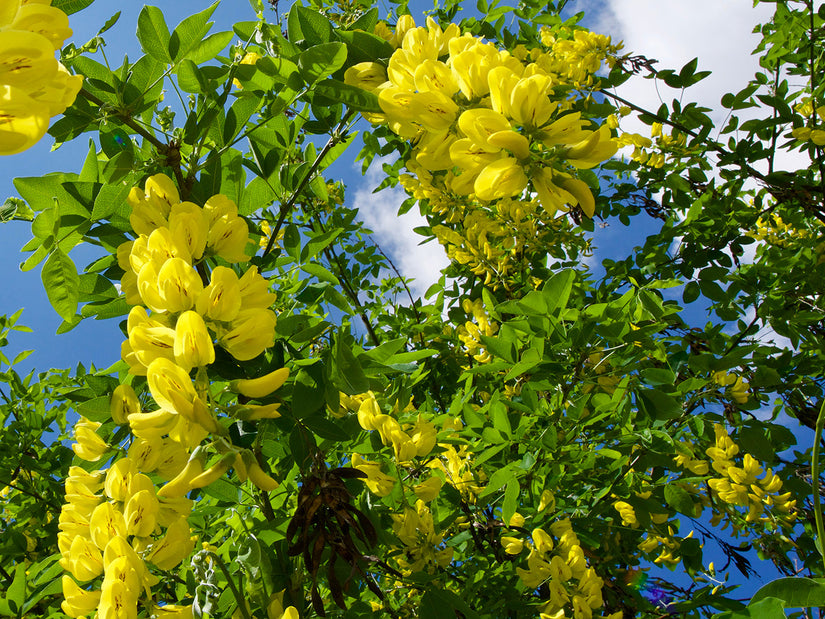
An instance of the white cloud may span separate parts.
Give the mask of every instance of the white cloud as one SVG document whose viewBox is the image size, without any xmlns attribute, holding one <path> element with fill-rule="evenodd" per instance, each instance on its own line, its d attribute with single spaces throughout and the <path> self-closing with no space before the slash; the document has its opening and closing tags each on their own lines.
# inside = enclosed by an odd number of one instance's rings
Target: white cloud
<svg viewBox="0 0 825 619">
<path fill-rule="evenodd" d="M 720 107 L 720 99 L 727 92 L 741 90 L 758 69 L 758 58 L 750 54 L 759 41 L 759 35 L 753 33 L 753 27 L 769 18 L 773 9 L 770 5 L 762 4 L 754 8 L 747 2 L 732 0 L 693 0 L 689 2 L 662 2 L 658 0 L 609 0 L 596 17 L 594 28 L 624 42 L 624 51 L 642 55 L 658 61 L 656 68 L 678 70 L 695 57 L 699 58 L 698 70 L 712 70 L 711 75 L 689 89 L 687 96 L 712 109 L 711 118 L 720 123 L 728 112 Z M 617 89 L 619 94 L 655 111 L 663 101 L 670 107 L 673 98 L 679 98 L 681 91 L 670 89 L 657 81 L 634 78 Z"/>
<path fill-rule="evenodd" d="M 375 234 L 375 239 L 383 251 L 389 255 L 395 265 L 405 277 L 415 278 L 410 287 L 414 295 L 423 296 L 426 290 L 439 279 L 441 270 L 450 263 L 443 249 L 435 240 L 422 246 L 418 244 L 424 239 L 413 231 L 416 227 L 426 225 L 426 219 L 420 215 L 415 207 L 403 215 L 398 216 L 398 209 L 407 196 L 401 187 L 387 188 L 373 194 L 373 189 L 378 186 L 383 178 L 382 165 L 388 159 L 375 159 L 364 178 L 359 180 L 354 193 L 354 207 L 359 210 L 359 217 Z"/>
</svg>

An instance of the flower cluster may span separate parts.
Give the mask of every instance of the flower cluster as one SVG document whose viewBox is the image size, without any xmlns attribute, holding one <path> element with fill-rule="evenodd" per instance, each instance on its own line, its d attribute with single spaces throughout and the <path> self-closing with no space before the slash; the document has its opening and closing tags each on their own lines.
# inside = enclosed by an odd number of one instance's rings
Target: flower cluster
<svg viewBox="0 0 825 619">
<path fill-rule="evenodd" d="M 219 407 L 212 399 L 207 368 L 215 359 L 216 345 L 240 361 L 255 358 L 274 342 L 275 314 L 270 308 L 275 299 L 266 280 L 252 267 L 239 276 L 231 264 L 246 262 L 250 235 L 245 220 L 238 216 L 235 204 L 220 194 L 209 199 L 203 208 L 181 200 L 170 178 L 160 174 L 147 179 L 144 189 L 134 188 L 127 199 L 132 209 L 130 220 L 137 239 L 123 243 L 117 250 L 118 262 L 124 272 L 121 283 L 127 302 L 134 305 L 127 320 L 128 337 L 120 350 L 131 375 L 144 376 L 157 409 L 145 411 L 133 387 L 125 381 L 111 394 L 111 420 L 128 428 L 132 436 L 125 457 L 120 446 L 109 446 L 97 432 L 102 424 L 81 418 L 74 428 L 76 456 L 89 461 L 99 461 L 114 448 L 116 454 L 110 467 L 89 474 L 76 467 L 66 484 L 66 500 L 60 520 L 62 564 L 75 578 L 64 577 L 65 613 L 77 618 L 97 608 L 99 616 L 135 617 L 143 592 L 151 601 L 151 588 L 158 580 L 152 570 L 170 570 L 191 553 L 194 544 L 187 519 L 194 504 L 187 493 L 208 486 L 233 468 L 241 482 L 249 481 L 264 491 L 274 490 L 279 484 L 263 470 L 251 451 L 231 445 L 217 416 L 221 410 L 246 421 L 277 417 L 280 403 L 249 403 L 266 399 L 288 379 L 286 367 L 257 378 L 231 381 L 228 389 L 244 398 L 241 404 Z M 153 608 L 158 617 L 191 616 L 190 606 L 166 605 Z M 208 271 L 206 257 L 225 262 Z M 103 574 L 99 590 L 85 586 Z M 201 444 L 210 436 L 215 439 L 208 445 Z M 166 483 L 156 489 L 156 479 Z"/>
<path fill-rule="evenodd" d="M 72 33 L 66 13 L 49 5 L 49 0 L 37 2 L 26 2 L 22 0 L 4 0 L 0 9 L 0 154 L 9 155 L 21 152 L 29 148 L 42 138 L 48 127 L 50 117 L 60 114 L 73 102 L 81 87 L 82 77 L 70 73 L 55 57 L 55 52 Z"/>
<path fill-rule="evenodd" d="M 760 523 L 770 528 L 775 528 L 777 521 L 790 524 L 795 518 L 795 500 L 791 500 L 791 492 L 782 493 L 782 480 L 769 469 L 763 473 L 763 469 L 757 460 L 749 454 L 745 453 L 739 466 L 733 461 L 740 451 L 722 424 L 714 426 L 715 436 L 715 445 L 706 450 L 712 468 L 719 476 L 707 481 L 714 496 L 732 508 L 746 508 L 745 523 Z M 721 518 L 721 511 L 713 516 L 717 523 Z"/>
<path fill-rule="evenodd" d="M 532 530 L 531 541 L 526 544 L 530 549 L 527 561 L 527 569 L 517 568 L 518 576 L 527 588 L 534 589 L 546 584 L 550 599 L 542 609 L 541 618 L 561 619 L 568 616 L 567 610 L 572 609 L 573 619 L 591 619 L 593 611 L 603 606 L 602 590 L 603 581 L 587 563 L 583 550 L 568 518 L 555 521 L 550 527 L 550 534 L 540 527 Z M 524 542 L 516 538 L 506 537 L 501 539 L 508 554 L 517 555 L 523 550 Z M 610 617 L 621 617 L 621 613 Z"/>
<path fill-rule="evenodd" d="M 817 146 L 821 146 L 825 145 L 825 129 L 822 128 L 825 117 L 825 106 L 821 105 L 815 108 L 811 98 L 807 98 L 800 103 L 794 106 L 794 110 L 799 114 L 806 118 L 811 126 L 802 126 L 794 128 L 791 132 L 791 136 L 801 141 L 809 141 Z"/>
<path fill-rule="evenodd" d="M 393 515 L 393 530 L 395 534 L 404 545 L 404 554 L 396 558 L 401 570 L 407 573 L 422 571 L 429 565 L 433 566 L 446 567 L 453 560 L 453 547 L 442 547 L 443 533 L 436 533 L 432 513 L 424 500 L 417 500 L 414 508 L 406 506 L 403 513 Z"/>
<path fill-rule="evenodd" d="M 118 460 L 109 468 L 89 472 L 78 466 L 71 467 L 66 482 L 66 494 L 59 520 L 58 544 L 61 554 L 61 566 L 72 575 L 64 575 L 62 583 L 65 599 L 61 607 L 70 617 L 81 617 L 97 609 L 99 617 L 136 617 L 138 599 L 143 591 L 147 591 L 159 581 L 148 564 L 165 571 L 173 568 L 192 552 L 194 543 L 187 520 L 193 501 L 183 498 L 172 500 L 157 497 L 152 479 L 140 469 L 150 472 L 156 468 L 160 457 L 158 452 L 150 465 L 144 457 L 140 462 L 128 456 Z M 96 426 L 82 419 L 75 428 L 75 435 L 82 447 L 74 450 L 100 459 L 100 453 L 84 451 L 89 444 L 103 441 L 89 439 Z M 102 576 L 100 589 L 87 589 L 81 585 Z"/>
<path fill-rule="evenodd" d="M 588 185 L 578 177 L 578 170 L 592 168 L 613 155 L 618 149 L 609 127 L 584 120 L 571 91 L 591 84 L 604 59 L 616 51 L 607 38 L 581 30 L 556 38 L 546 31 L 541 38 L 547 48 L 528 49 L 519 46 L 512 54 L 469 34 L 462 35 L 454 23 L 444 30 L 430 18 L 426 28 L 415 28 L 409 19 L 397 27 L 394 40 L 401 46 L 393 53 L 386 71 L 378 63 L 361 63 L 347 70 L 346 82 L 376 93 L 383 113 L 365 115 L 370 122 L 386 124 L 395 133 L 413 143 L 404 164 L 409 173 L 401 176 L 402 185 L 418 200 L 427 200 L 430 210 L 458 228 L 434 227 L 441 243 L 454 247 L 452 257 L 490 280 L 507 271 L 508 255 L 536 239 L 535 231 L 561 211 L 578 205 L 591 218 L 595 211 L 595 201 Z M 498 201 L 508 202 L 500 211 L 492 207 Z"/>
<path fill-rule="evenodd" d="M 485 310 L 481 298 L 474 301 L 465 298 L 462 302 L 462 308 L 466 313 L 471 315 L 476 322 L 468 321 L 457 329 L 458 336 L 468 353 L 477 363 L 487 363 L 491 360 L 491 356 L 481 341 L 481 336 L 494 336 L 498 330 L 498 324 L 490 320 Z"/>
<path fill-rule="evenodd" d="M 662 123 L 654 122 L 651 126 L 651 137 L 649 138 L 637 133 L 622 133 L 615 139 L 620 147 L 634 147 L 629 157 L 643 165 L 653 168 L 660 168 L 664 166 L 667 154 L 677 158 L 689 153 L 685 134 L 675 130 L 670 134 L 663 133 Z M 618 127 L 618 120 L 614 117 L 610 117 L 607 124 L 612 127 Z"/>
<path fill-rule="evenodd" d="M 396 461 L 400 464 L 406 463 L 416 457 L 425 457 L 432 451 L 436 444 L 436 430 L 434 425 L 429 421 L 419 417 L 415 424 L 409 424 L 403 427 L 396 419 L 389 415 L 383 413 L 373 393 L 369 392 L 359 408 L 357 415 L 359 424 L 365 430 L 378 432 L 384 445 L 392 445 Z"/>
</svg>

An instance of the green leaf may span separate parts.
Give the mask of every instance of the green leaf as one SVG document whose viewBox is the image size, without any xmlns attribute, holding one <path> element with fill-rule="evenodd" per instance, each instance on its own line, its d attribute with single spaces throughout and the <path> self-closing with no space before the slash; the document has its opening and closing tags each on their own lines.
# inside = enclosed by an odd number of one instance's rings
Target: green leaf
<svg viewBox="0 0 825 619">
<path fill-rule="evenodd" d="M 310 238 L 302 249 L 300 257 L 302 262 L 312 259 L 327 247 L 343 232 L 343 228 L 335 228 L 316 235 Z"/>
<path fill-rule="evenodd" d="M 547 313 L 555 313 L 559 314 L 566 308 L 572 289 L 573 283 L 575 279 L 575 272 L 571 269 L 567 269 L 556 274 L 549 280 L 546 283 L 542 289 L 542 294 L 545 300 Z"/>
<path fill-rule="evenodd" d="M 325 400 L 325 390 L 321 363 L 316 364 L 302 368 L 297 372 L 293 393 L 293 412 L 297 418 L 302 419 L 314 414 L 320 409 Z"/>
<path fill-rule="evenodd" d="M 651 419 L 658 420 L 674 419 L 678 417 L 682 414 L 683 410 L 681 402 L 672 396 L 655 389 L 651 389 L 638 392 L 639 406 L 645 410 Z"/>
<path fill-rule="evenodd" d="M 233 31 L 222 31 L 210 35 L 195 45 L 189 52 L 186 57 L 193 62 L 198 65 L 205 63 L 213 59 L 230 44 L 233 38 Z"/>
<path fill-rule="evenodd" d="M 517 511 L 519 494 L 520 492 L 520 484 L 516 479 L 512 479 L 506 484 L 502 509 L 502 519 L 504 523 L 509 523 L 512 516 Z"/>
<path fill-rule="evenodd" d="M 315 277 L 320 281 L 325 281 L 335 285 L 340 285 L 340 282 L 334 274 L 320 264 L 312 262 L 301 264 L 300 269 L 309 275 Z"/>
<path fill-rule="evenodd" d="M 341 43 L 324 43 L 310 48 L 299 55 L 298 60 L 298 66 L 305 81 L 311 85 L 335 72 L 343 66 L 347 57 L 347 50 L 345 45 Z"/>
<path fill-rule="evenodd" d="M 669 506 L 678 512 L 691 517 L 695 516 L 694 504 L 688 492 L 681 487 L 671 483 L 664 486 L 664 493 L 665 499 Z"/>
<path fill-rule="evenodd" d="M 360 364 L 349 345 L 345 342 L 346 338 L 339 334 L 336 338 L 333 352 L 335 362 L 332 368 L 332 381 L 335 386 L 348 395 L 355 395 L 363 393 L 369 390 L 369 383 Z"/>
<path fill-rule="evenodd" d="M 686 304 L 692 303 L 698 299 L 701 293 L 698 282 L 693 281 L 689 281 L 685 286 L 682 297 L 683 302 Z"/>
<path fill-rule="evenodd" d="M 13 580 L 6 593 L 5 597 L 13 613 L 17 615 L 21 612 L 25 601 L 26 585 L 26 565 L 20 562 L 16 567 Z"/>
<path fill-rule="evenodd" d="M 786 608 L 807 607 L 825 607 L 825 584 L 809 578 L 799 577 L 788 577 L 774 580 L 761 587 L 753 596 L 750 602 L 749 607 L 766 598 L 776 598 L 782 601 Z"/>
<path fill-rule="evenodd" d="M 79 176 L 79 181 L 88 181 L 95 182 L 99 181 L 98 162 L 96 146 L 93 140 L 89 139 L 89 151 L 85 160 Z"/>
<path fill-rule="evenodd" d="M 296 43 L 302 40 L 309 45 L 315 45 L 329 42 L 333 31 L 332 26 L 328 19 L 319 13 L 313 10 L 295 3 L 290 11 L 287 22 L 289 38 L 291 42 Z"/>
<path fill-rule="evenodd" d="M 381 109 L 379 104 L 377 95 L 359 88 L 334 79 L 330 79 L 319 82 L 315 88 L 315 94 L 326 98 L 335 103 L 342 103 L 352 109 L 361 112 L 381 113 Z"/>
<path fill-rule="evenodd" d="M 56 248 L 47 259 L 43 266 L 41 276 L 46 292 L 50 302 L 60 317 L 67 321 L 72 321 L 77 311 L 79 279 L 78 272 L 71 258 L 59 248 Z"/>
<path fill-rule="evenodd" d="M 51 6 L 59 9 L 68 15 L 73 14 L 91 5 L 95 0 L 53 0 Z"/>
<path fill-rule="evenodd" d="M 207 22 L 218 5 L 217 1 L 208 8 L 198 13 L 189 16 L 181 21 L 176 27 L 172 33 L 169 40 L 169 52 L 172 58 L 176 62 L 183 58 L 202 41 L 210 29 L 212 24 Z"/>
<path fill-rule="evenodd" d="M 348 52 L 349 64 L 352 65 L 362 62 L 375 62 L 385 58 L 389 58 L 394 51 L 392 46 L 389 42 L 378 36 L 361 30 L 345 31 L 335 31 L 336 37 L 347 44 Z"/>
<path fill-rule="evenodd" d="M 151 6 L 144 6 L 138 17 L 137 37 L 143 51 L 157 60 L 170 65 L 173 59 L 169 52 L 170 34 L 162 12 L 159 8 Z"/>
<path fill-rule="evenodd" d="M 461 613 L 467 619 L 477 619 L 479 616 L 467 603 L 454 593 L 447 590 L 430 587 L 425 592 L 421 599 L 419 610 L 419 619 L 454 619 Z"/>
<path fill-rule="evenodd" d="M 197 65 L 192 61 L 188 59 L 182 59 L 178 65 L 176 72 L 180 89 L 188 93 L 204 93 L 209 91 L 209 86 L 207 81 L 201 73 Z"/>
</svg>

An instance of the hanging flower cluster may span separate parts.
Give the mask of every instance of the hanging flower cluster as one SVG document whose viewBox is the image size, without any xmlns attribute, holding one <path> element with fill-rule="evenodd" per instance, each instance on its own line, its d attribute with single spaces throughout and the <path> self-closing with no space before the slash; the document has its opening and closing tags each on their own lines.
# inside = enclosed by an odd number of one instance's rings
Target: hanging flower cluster
<svg viewBox="0 0 825 619">
<path fill-rule="evenodd" d="M 541 610 L 541 618 L 558 619 L 570 616 L 566 613 L 571 609 L 574 619 L 591 619 L 593 611 L 603 606 L 602 590 L 603 581 L 589 565 L 569 519 L 555 521 L 550 527 L 550 534 L 540 527 L 532 530 L 531 542 L 525 543 L 517 538 L 504 536 L 502 540 L 506 553 L 519 556 L 526 544 L 530 550 L 527 560 L 527 569 L 517 568 L 518 577 L 527 588 L 534 589 L 546 584 L 550 599 Z M 512 526 L 522 526 L 523 518 L 511 522 Z M 618 619 L 622 616 L 620 612 L 608 616 L 613 619 Z"/>
<path fill-rule="evenodd" d="M 232 381 L 228 389 L 244 397 L 243 403 L 220 407 L 212 399 L 207 368 L 215 359 L 215 346 L 221 346 L 238 361 L 253 359 L 274 343 L 276 316 L 270 308 L 275 300 L 267 282 L 253 266 L 239 276 L 231 265 L 248 261 L 249 230 L 233 202 L 221 194 L 208 199 L 204 207 L 181 201 L 173 181 L 162 174 L 147 179 L 144 189 L 134 188 L 127 199 L 132 209 L 130 221 L 137 238 L 117 248 L 118 263 L 125 272 L 120 283 L 131 308 L 127 323 L 128 338 L 120 351 L 131 375 L 144 376 L 156 408 L 146 412 L 131 384 L 122 383 L 112 393 L 110 413 L 114 422 L 128 427 L 132 437 L 127 447 L 108 445 L 97 432 L 101 424 L 81 418 L 75 427 L 75 454 L 84 460 L 99 461 L 114 448 L 116 454 L 109 468 L 87 473 L 75 466 L 66 485 L 66 501 L 60 518 L 62 565 L 75 578 L 64 577 L 64 612 L 75 618 L 97 609 L 99 617 L 136 617 L 138 601 L 144 596 L 151 603 L 151 587 L 158 582 L 157 570 L 170 571 L 192 552 L 194 544 L 187 520 L 194 504 L 187 493 L 209 485 L 233 469 L 242 483 L 248 480 L 263 491 L 273 490 L 279 484 L 263 470 L 252 452 L 232 445 L 218 416 L 221 411 L 248 421 L 277 417 L 280 403 L 252 404 L 267 398 L 285 382 L 289 373 L 286 367 L 257 378 Z M 191 606 L 152 606 L 157 616 L 191 616 Z M 220 260 L 228 266 L 218 265 L 209 272 L 205 258 Z M 93 583 L 102 575 L 104 580 L 96 590 Z M 157 489 L 153 478 L 166 482 Z"/>
<path fill-rule="evenodd" d="M 556 39 L 547 32 L 541 37 L 547 49 L 504 51 L 469 34 L 462 35 L 454 23 L 444 30 L 429 17 L 426 28 L 410 27 L 408 19 L 394 37 L 401 43 L 385 70 L 379 63 L 361 63 L 347 70 L 346 82 L 377 93 L 383 114 L 366 114 L 370 122 L 387 124 L 392 131 L 413 144 L 404 164 L 409 173 L 401 176 L 402 185 L 418 200 L 427 200 L 432 213 L 443 217 L 447 226 L 434 226 L 434 232 L 453 258 L 487 277 L 486 283 L 507 276 L 513 255 L 524 254 L 524 245 L 534 246 L 537 228 L 545 227 L 558 211 L 578 206 L 591 218 L 596 210 L 590 187 L 578 177 L 578 170 L 594 167 L 615 153 L 618 147 L 607 124 L 598 126 L 583 118 L 576 97 L 566 97 L 573 89 L 587 87 L 606 58 L 617 49 L 607 37 L 577 30 L 570 39 Z M 501 209 L 494 208 L 498 200 L 507 204 Z"/>
<path fill-rule="evenodd" d="M 48 127 L 50 117 L 60 114 L 73 102 L 81 87 L 82 77 L 70 73 L 55 57 L 55 52 L 72 33 L 66 13 L 49 5 L 50 0 L 43 2 L 25 2 L 21 0 L 4 0 L 0 5 L 0 155 L 12 155 L 28 149 L 43 137 Z"/>
</svg>

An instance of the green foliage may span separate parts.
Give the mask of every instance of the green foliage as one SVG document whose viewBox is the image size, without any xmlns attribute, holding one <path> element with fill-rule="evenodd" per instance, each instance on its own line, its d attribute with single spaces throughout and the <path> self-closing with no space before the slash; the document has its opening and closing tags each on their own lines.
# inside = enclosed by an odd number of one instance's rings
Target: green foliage
<svg viewBox="0 0 825 619">
<path fill-rule="evenodd" d="M 805 3 L 776 2 L 775 16 L 760 27 L 760 73 L 720 101 L 731 112 L 724 127 L 715 127 L 706 109 L 689 101 L 690 87 L 707 77 L 696 57 L 679 69 L 656 69 L 652 60 L 603 47 L 610 73 L 576 80 L 557 71 L 551 96 L 568 103 L 590 128 L 612 127 L 621 106 L 652 130 L 650 143 L 614 132 L 637 150 L 574 174 L 595 196 L 596 219 L 618 226 L 655 225 L 627 258 L 604 261 L 605 275 L 597 278 L 585 259 L 600 229 L 569 199 L 569 212 L 543 213 L 527 193 L 518 197 L 520 212 L 453 192 L 438 194 L 410 180 L 422 144 L 399 129 L 379 94 L 353 84 L 349 70 L 367 61 L 386 69 L 395 50 L 371 3 L 315 1 L 291 6 L 282 26 L 256 1 L 257 19 L 236 22 L 230 31 L 212 33 L 214 4 L 169 29 L 162 8 L 145 6 L 138 17 L 137 38 L 144 55 L 116 66 L 96 56 L 116 14 L 86 46 L 65 48 L 62 62 L 86 78 L 78 99 L 48 131 L 58 144 L 89 134 L 89 151 L 79 170 L 14 180 L 19 197 L 5 200 L 0 218 L 32 221 L 24 271 L 42 264 L 42 283 L 65 332 L 88 318 L 123 318 L 133 305 L 125 297 L 135 230 L 129 194 L 157 173 L 167 175 L 183 200 L 201 206 L 218 193 L 234 201 L 249 233 L 249 265 L 239 266 L 214 251 L 195 261 L 204 285 L 220 266 L 239 276 L 254 266 L 277 295 L 274 345 L 241 361 L 219 344 L 214 362 L 192 374 L 218 425 L 189 450 L 205 469 L 228 462 L 215 482 L 186 490 L 195 505 L 188 520 L 199 549 L 152 585 L 153 600 L 191 605 L 196 617 L 280 617 L 276 601 L 304 616 L 526 617 L 565 609 L 578 619 L 593 611 L 608 616 L 783 617 L 785 608 L 823 606 L 821 535 L 812 523 L 818 462 L 796 429 L 814 428 L 823 398 L 823 226 L 821 111 L 821 16 Z M 0 617 L 58 617 L 62 595 L 58 525 L 69 466 L 110 468 L 137 441 L 128 422 L 115 422 L 112 394 L 120 383 L 134 387 L 142 412 L 154 410 L 151 381 L 132 369 L 125 358 L 107 371 L 61 370 L 20 377 L 0 349 L 0 488 L 4 493 L 0 550 Z M 381 188 L 402 184 L 425 221 L 416 231 L 452 260 L 424 298 L 419 298 L 345 198 L 345 186 L 325 177 L 360 136 L 364 166 L 390 154 Z M 566 3 L 476 4 L 483 17 L 456 19 L 462 3 L 449 0 L 431 12 L 434 20 L 507 49 L 559 54 L 569 69 L 582 15 L 561 14 Z M 680 96 L 652 111 L 620 98 L 614 87 L 640 73 Z M 96 465 L 69 450 L 67 424 L 79 415 L 95 423 L 108 451 Z M 757 560 L 784 577 L 760 589 L 746 608 L 736 600 L 734 568 L 747 577 Z M 286 366 L 291 376 L 277 392 L 256 398 L 236 393 L 234 380 L 257 379 Z M 78 244 L 95 244 L 103 256 L 79 270 L 69 254 Z M 799 169 L 780 172 L 775 162 L 786 152 L 807 157 Z M 665 604 L 633 584 L 641 574 L 670 600 Z M 18 315 L 0 318 L 0 347 L 17 325 Z M 277 416 L 255 420 L 250 406 L 280 405 Z M 559 161 L 580 145 L 560 142 L 546 158 Z M 253 468 L 278 480 L 276 490 L 253 478 Z M 408 9 L 403 2 L 389 18 L 388 35 Z M 791 344 L 760 339 L 766 328 Z M 89 3 L 54 2 L 69 13 Z M 474 217 L 486 217 L 483 233 L 474 233 Z M 156 488 L 170 481 L 150 470 Z M 661 567 L 681 572 L 676 585 Z M 141 602 L 140 618 L 155 612 Z"/>
</svg>

